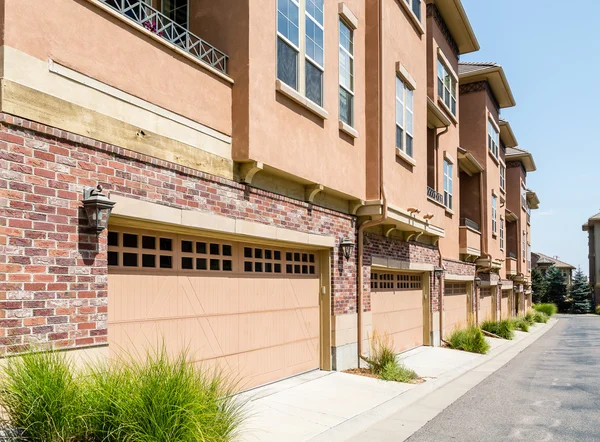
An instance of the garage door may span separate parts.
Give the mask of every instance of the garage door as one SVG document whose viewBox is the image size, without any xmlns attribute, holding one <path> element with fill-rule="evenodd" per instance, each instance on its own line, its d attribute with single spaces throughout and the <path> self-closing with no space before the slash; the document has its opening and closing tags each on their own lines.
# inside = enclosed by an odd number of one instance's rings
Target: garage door
<svg viewBox="0 0 600 442">
<path fill-rule="evenodd" d="M 468 304 L 467 283 L 455 283 L 445 282 L 443 305 L 444 305 L 444 337 L 450 334 L 456 329 L 464 328 L 468 326 Z"/>
<path fill-rule="evenodd" d="M 501 309 L 501 315 L 502 319 L 506 319 L 510 317 L 510 303 L 509 298 L 510 300 L 511 291 L 509 290 L 502 290 Z"/>
<path fill-rule="evenodd" d="M 422 278 L 421 274 L 411 274 L 384 272 L 371 272 L 371 298 L 373 325 L 373 329 L 381 334 L 387 334 L 393 342 L 394 348 L 397 353 L 419 346 L 423 345 L 424 341 L 423 299 Z"/>
<path fill-rule="evenodd" d="M 479 319 L 480 323 L 484 321 L 491 320 L 495 320 L 495 309 L 493 308 L 494 302 L 494 298 L 492 294 L 496 289 L 496 287 L 491 288 L 481 288 L 480 293 L 480 304 Z"/>
<path fill-rule="evenodd" d="M 187 348 L 193 361 L 210 367 L 217 365 L 239 377 L 242 387 L 249 388 L 319 367 L 319 285 L 317 256 L 315 252 L 254 245 L 199 237 L 115 229 L 109 232 L 109 285 L 108 336 L 111 353 L 122 351 L 138 351 L 164 343 L 170 354 Z"/>
</svg>

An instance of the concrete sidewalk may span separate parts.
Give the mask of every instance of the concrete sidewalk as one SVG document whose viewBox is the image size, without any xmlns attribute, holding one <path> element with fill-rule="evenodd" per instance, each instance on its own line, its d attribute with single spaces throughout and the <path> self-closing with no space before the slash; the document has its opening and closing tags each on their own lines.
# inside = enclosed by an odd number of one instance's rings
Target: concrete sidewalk
<svg viewBox="0 0 600 442">
<path fill-rule="evenodd" d="M 557 322 L 553 319 L 546 325 L 539 324 L 531 328 L 529 333 L 516 332 L 515 340 L 509 341 L 486 338 L 493 348 L 488 355 L 480 355 L 436 347 L 420 347 L 399 356 L 403 363 L 417 372 L 426 382 L 422 384 L 406 384 L 382 381 L 377 379 L 337 372 L 314 371 L 244 393 L 242 398 L 249 400 L 248 409 L 250 416 L 241 440 L 246 441 L 338 441 L 347 440 L 360 435 L 381 420 L 397 415 L 409 406 L 484 363 L 496 359 L 504 361 L 498 369 L 546 332 Z M 408 435 L 429 421 L 432 410 L 428 410 L 427 420 L 421 422 L 416 415 L 411 417 L 411 425 L 406 428 Z M 511 355 L 509 359 L 497 357 L 503 354 Z M 477 375 L 472 381 L 478 383 L 482 380 Z M 395 440 L 402 440 L 396 429 Z M 468 391 L 461 388 L 461 395 Z M 373 440 L 370 431 L 368 439 Z"/>
</svg>

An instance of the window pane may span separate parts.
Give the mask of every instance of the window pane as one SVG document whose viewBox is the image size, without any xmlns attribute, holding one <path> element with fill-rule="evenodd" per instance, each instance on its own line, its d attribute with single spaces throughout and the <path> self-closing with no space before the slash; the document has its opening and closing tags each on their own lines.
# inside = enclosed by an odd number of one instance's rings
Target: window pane
<svg viewBox="0 0 600 442">
<path fill-rule="evenodd" d="M 413 155 L 413 137 L 407 134 L 406 137 L 406 154 L 412 157 Z"/>
<path fill-rule="evenodd" d="M 299 47 L 299 27 L 298 6 L 290 0 L 278 0 L 278 32 L 284 36 L 295 45 Z"/>
<path fill-rule="evenodd" d="M 323 30 L 318 26 L 312 20 L 307 18 L 306 23 L 306 54 L 319 65 L 323 67 Z"/>
<path fill-rule="evenodd" d="M 311 15 L 319 24 L 323 25 L 323 0 L 306 0 L 306 9 L 307 13 Z"/>
<path fill-rule="evenodd" d="M 403 129 L 398 126 L 396 126 L 396 147 L 402 150 L 404 150 L 403 133 Z"/>
<path fill-rule="evenodd" d="M 344 22 L 340 20 L 340 45 L 348 51 L 352 56 L 353 52 L 353 31 L 348 28 Z"/>
<path fill-rule="evenodd" d="M 353 115 L 352 117 L 353 109 L 353 98 L 351 94 L 344 89 L 345 88 L 340 87 L 340 120 L 353 127 Z"/>
<path fill-rule="evenodd" d="M 421 18 L 421 0 L 412 0 L 412 9 L 415 14 L 420 21 Z"/>
<path fill-rule="evenodd" d="M 297 72 L 298 54 L 296 50 L 291 47 L 281 39 L 278 39 L 277 68 L 277 77 L 286 84 L 295 89 L 297 89 Z"/>
<path fill-rule="evenodd" d="M 316 67 L 311 63 L 307 61 L 306 64 L 306 97 L 318 105 L 322 105 L 322 79 L 323 73 Z"/>
<path fill-rule="evenodd" d="M 344 86 L 347 90 L 353 91 L 353 61 L 349 54 L 341 47 L 339 50 L 339 83 Z"/>
</svg>

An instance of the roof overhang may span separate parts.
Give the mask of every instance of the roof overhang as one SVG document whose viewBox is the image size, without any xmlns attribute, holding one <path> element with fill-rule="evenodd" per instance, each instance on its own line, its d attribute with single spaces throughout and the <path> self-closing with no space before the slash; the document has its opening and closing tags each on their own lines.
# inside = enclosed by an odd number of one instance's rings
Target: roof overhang
<svg viewBox="0 0 600 442">
<path fill-rule="evenodd" d="M 526 197 L 529 207 L 534 210 L 539 208 L 540 201 L 537 195 L 534 191 L 528 190 L 527 189 L 526 196 Z"/>
<path fill-rule="evenodd" d="M 484 168 L 471 153 L 464 149 L 460 147 L 458 149 L 458 160 L 460 169 L 470 176 L 483 172 Z"/>
<path fill-rule="evenodd" d="M 459 76 L 461 85 L 484 81 L 488 82 L 497 101 L 500 108 L 505 108 L 514 107 L 516 104 L 512 91 L 503 69 L 501 66 L 491 66 L 477 70 L 460 74 Z"/>
<path fill-rule="evenodd" d="M 505 218 L 507 222 L 514 222 L 518 221 L 519 218 L 518 217 L 515 213 L 507 209 L 506 208 L 505 214 Z"/>
<path fill-rule="evenodd" d="M 463 54 L 478 51 L 480 47 L 470 22 L 463 6 L 461 0 L 435 0 L 435 3 L 450 32 L 458 47 L 459 54 Z"/>
<path fill-rule="evenodd" d="M 518 146 L 518 142 L 513 131 L 511 126 L 509 122 L 505 120 L 500 120 L 500 135 L 501 139 L 505 146 L 513 148 Z"/>
<path fill-rule="evenodd" d="M 427 100 L 427 124 L 429 128 L 443 128 L 448 127 L 452 124 L 450 120 L 438 106 L 428 97 Z"/>
<path fill-rule="evenodd" d="M 406 237 L 408 242 L 411 239 L 417 240 L 421 235 L 425 235 L 438 239 L 445 236 L 445 230 L 431 223 L 432 216 L 427 219 L 418 215 L 418 213 L 410 213 L 409 211 L 390 205 L 389 205 L 384 226 L 387 231 L 386 236 L 393 230 L 398 230 L 407 233 Z M 366 201 L 364 205 L 359 208 L 357 212 L 357 216 L 361 217 L 365 216 L 374 219 L 383 215 L 383 201 L 379 200 L 374 200 L 370 201 Z"/>
<path fill-rule="evenodd" d="M 505 158 L 507 162 L 510 161 L 520 161 L 524 167 L 527 172 L 533 172 L 537 170 L 532 154 L 528 152 L 521 152 L 523 153 L 510 154 L 506 154 Z"/>
</svg>

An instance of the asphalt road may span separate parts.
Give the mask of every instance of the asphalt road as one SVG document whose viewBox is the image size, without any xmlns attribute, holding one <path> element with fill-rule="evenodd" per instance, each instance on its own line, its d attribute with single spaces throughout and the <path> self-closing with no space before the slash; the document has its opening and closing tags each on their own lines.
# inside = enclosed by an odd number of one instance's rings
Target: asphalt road
<svg viewBox="0 0 600 442">
<path fill-rule="evenodd" d="M 586 316 L 557 316 L 561 319 L 551 330 L 503 367 L 460 398 L 407 440 L 413 442 L 474 441 L 566 441 L 600 441 L 600 317 Z"/>
</svg>

